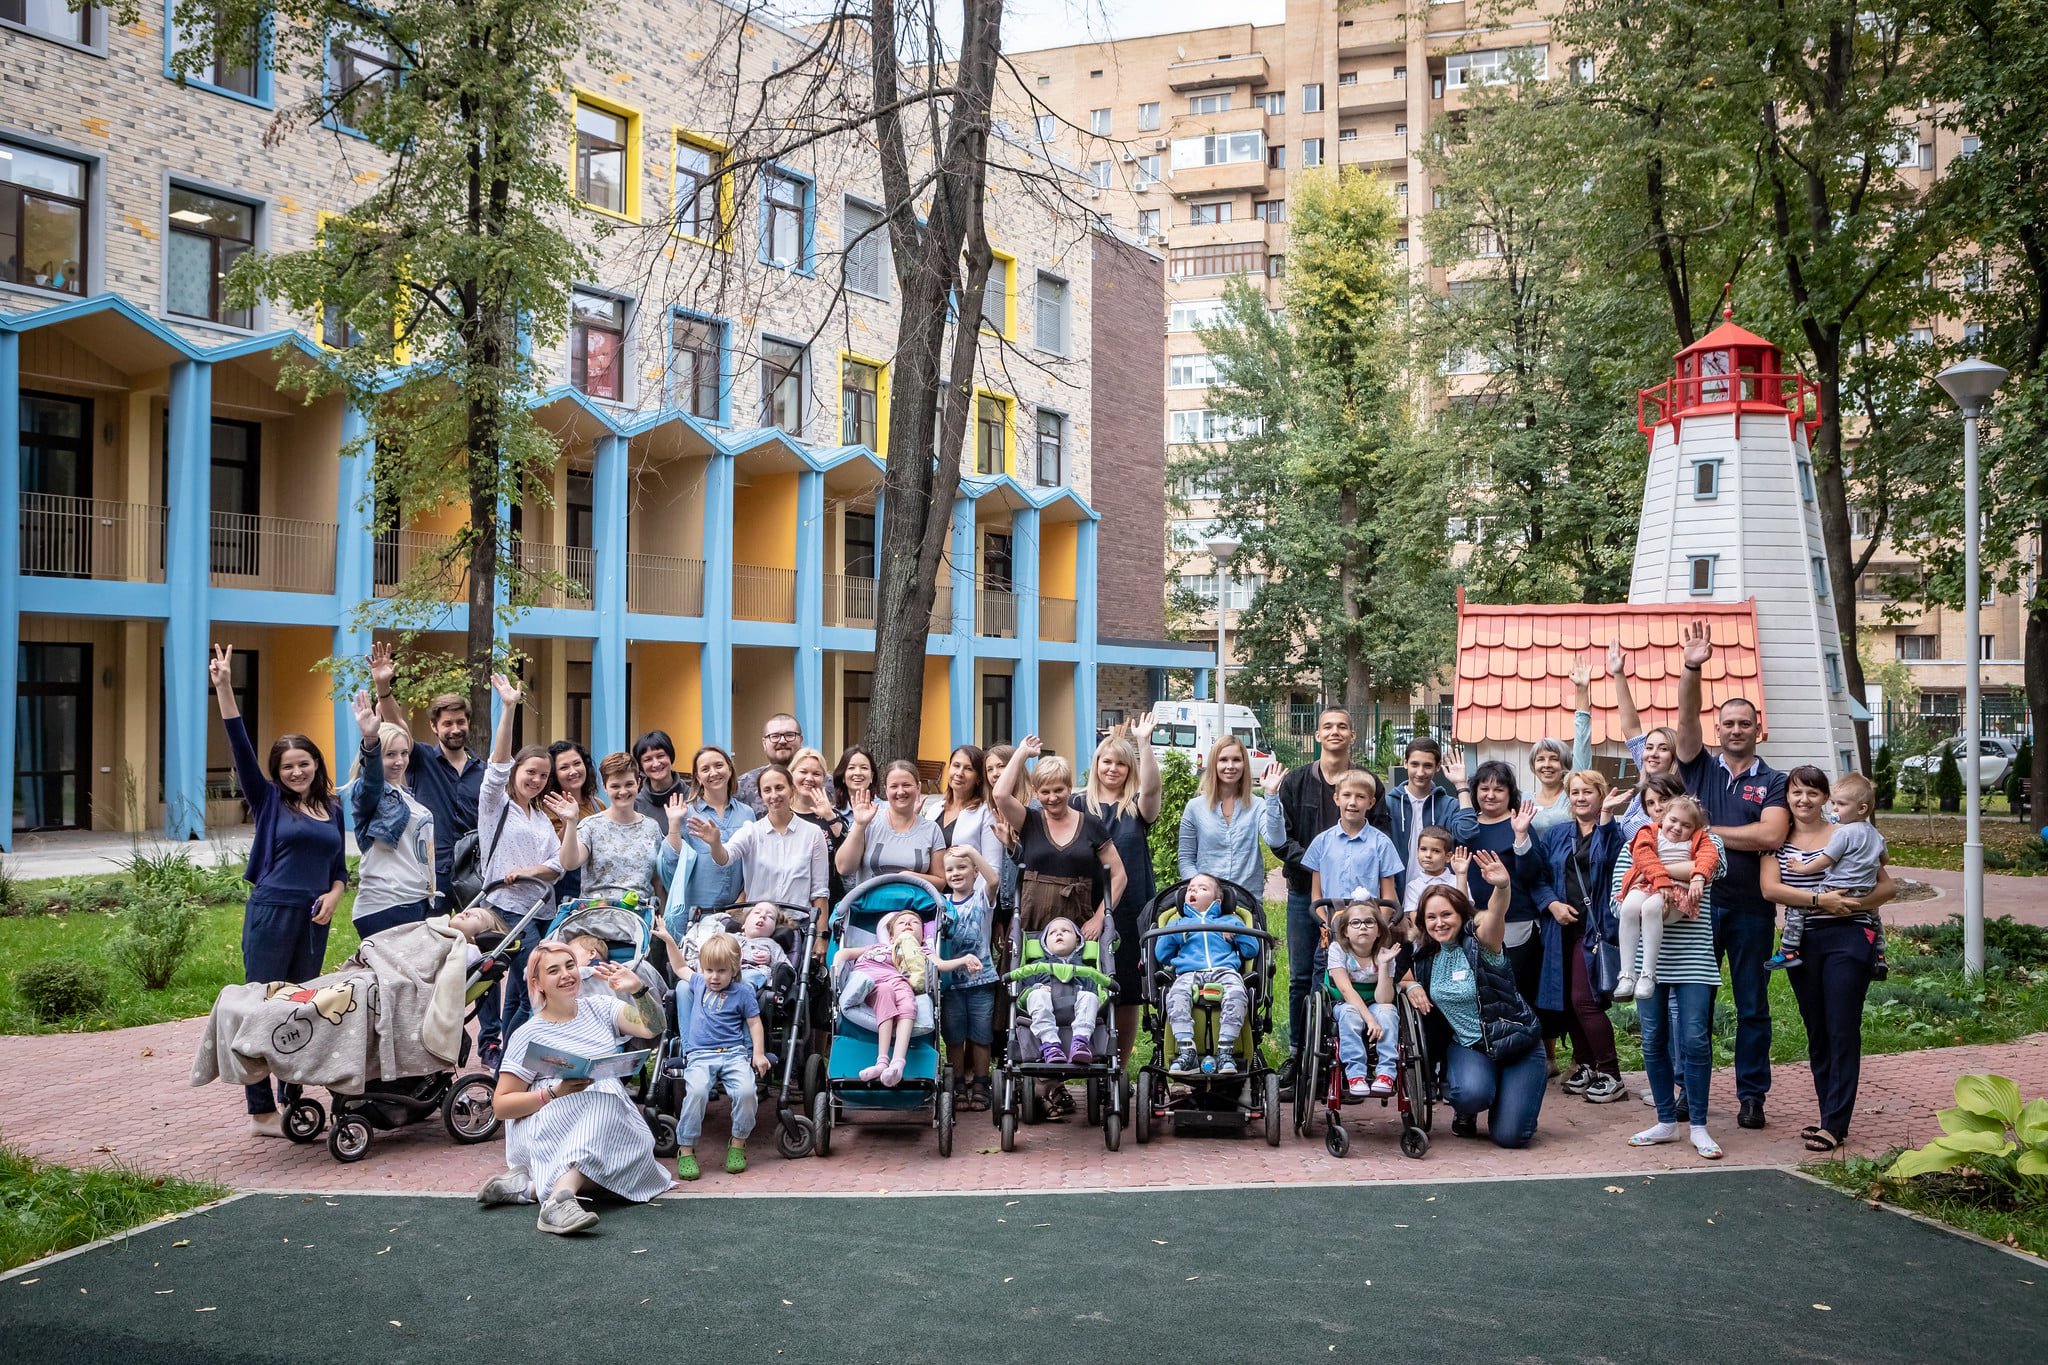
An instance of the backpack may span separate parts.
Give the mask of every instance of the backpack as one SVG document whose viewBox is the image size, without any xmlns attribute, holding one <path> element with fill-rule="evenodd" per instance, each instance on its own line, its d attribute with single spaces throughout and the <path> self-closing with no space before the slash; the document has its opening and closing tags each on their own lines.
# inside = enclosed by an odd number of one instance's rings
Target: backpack
<svg viewBox="0 0 2048 1365">
<path fill-rule="evenodd" d="M 452 908 L 447 912 L 452 914 L 475 903 L 481 895 L 484 887 L 483 869 L 494 854 L 511 804 L 509 798 L 502 808 L 494 829 L 489 848 L 483 855 L 479 856 L 479 832 L 469 831 L 458 838 L 452 853 L 448 891 Z"/>
</svg>

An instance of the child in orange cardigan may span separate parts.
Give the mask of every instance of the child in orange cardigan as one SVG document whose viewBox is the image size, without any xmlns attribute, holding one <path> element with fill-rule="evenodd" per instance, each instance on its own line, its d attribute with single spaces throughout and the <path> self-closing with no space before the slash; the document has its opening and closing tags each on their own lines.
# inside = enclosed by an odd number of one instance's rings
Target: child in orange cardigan
<svg viewBox="0 0 2048 1365">
<path fill-rule="evenodd" d="M 1718 867 L 1719 854 L 1708 834 L 1703 810 L 1693 798 L 1680 796 L 1666 803 L 1656 824 L 1640 829 L 1630 843 L 1632 866 L 1622 882 L 1619 915 L 1619 943 L 1622 972 L 1615 989 L 1616 998 L 1648 999 L 1656 992 L 1655 967 L 1665 923 L 1683 913 L 1695 913 L 1702 893 Z M 1643 953 L 1641 974 L 1634 975 L 1638 939 Z"/>
</svg>

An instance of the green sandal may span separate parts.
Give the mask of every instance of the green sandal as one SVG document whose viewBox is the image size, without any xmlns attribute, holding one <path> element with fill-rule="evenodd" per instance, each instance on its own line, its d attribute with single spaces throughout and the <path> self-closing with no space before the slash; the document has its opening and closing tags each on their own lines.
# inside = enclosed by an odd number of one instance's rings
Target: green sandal
<svg viewBox="0 0 2048 1365">
<path fill-rule="evenodd" d="M 725 1169 L 728 1174 L 738 1175 L 746 1170 L 746 1159 L 744 1149 L 737 1145 L 728 1147 L 725 1164 Z"/>
<path fill-rule="evenodd" d="M 681 1154 L 677 1160 L 676 1173 L 679 1179 L 686 1181 L 694 1181 L 700 1177 L 700 1170 L 694 1154 Z"/>
</svg>

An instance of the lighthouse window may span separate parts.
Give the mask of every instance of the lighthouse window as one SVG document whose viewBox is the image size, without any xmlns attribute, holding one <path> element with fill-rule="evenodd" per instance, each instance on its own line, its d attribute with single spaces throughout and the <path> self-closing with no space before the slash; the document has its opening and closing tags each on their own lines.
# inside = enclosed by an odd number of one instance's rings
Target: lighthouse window
<svg viewBox="0 0 2048 1365">
<path fill-rule="evenodd" d="M 1702 459 L 1694 462 L 1694 498 L 1704 500 L 1717 498 L 1719 490 L 1719 469 L 1720 461 L 1716 459 Z"/>
<path fill-rule="evenodd" d="M 1712 594 L 1714 586 L 1715 555 L 1689 556 L 1690 568 L 1690 593 L 1698 595 Z"/>
<path fill-rule="evenodd" d="M 1812 470 L 1809 462 L 1803 459 L 1798 461 L 1797 467 L 1799 483 L 1802 497 L 1805 501 L 1812 502 L 1815 498 Z"/>
<path fill-rule="evenodd" d="M 1824 600 L 1828 595 L 1828 579 L 1826 563 L 1824 558 L 1820 556 L 1814 556 L 1811 560 L 1815 593 Z"/>
<path fill-rule="evenodd" d="M 1831 692 L 1840 692 L 1843 686 L 1841 656 L 1837 653 L 1830 651 L 1825 656 L 1828 684 Z"/>
</svg>

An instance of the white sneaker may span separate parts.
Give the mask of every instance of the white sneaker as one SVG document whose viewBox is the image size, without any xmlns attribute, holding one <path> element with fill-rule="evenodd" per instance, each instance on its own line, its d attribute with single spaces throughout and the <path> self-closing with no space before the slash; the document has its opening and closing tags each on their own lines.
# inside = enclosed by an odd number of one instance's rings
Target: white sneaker
<svg viewBox="0 0 2048 1365">
<path fill-rule="evenodd" d="M 1632 975 L 1624 974 L 1618 978 L 1613 994 L 1613 998 L 1618 1000 L 1636 998 L 1636 980 Z"/>
<path fill-rule="evenodd" d="M 541 1206 L 537 1222 L 540 1231 L 561 1235 L 567 1235 L 587 1230 L 599 1223 L 598 1215 L 581 1207 L 574 1195 L 552 1194 Z"/>
<path fill-rule="evenodd" d="M 1647 973 L 1634 986 L 1634 996 L 1639 1001 L 1651 999 L 1654 995 L 1656 990 L 1656 982 L 1653 974 Z"/>
<path fill-rule="evenodd" d="M 495 1174 L 486 1181 L 477 1194 L 477 1202 L 485 1208 L 509 1204 L 532 1202 L 532 1180 L 527 1168 L 523 1166 Z"/>
<path fill-rule="evenodd" d="M 285 1136 L 283 1128 L 282 1115 L 275 1110 L 265 1114 L 249 1115 L 249 1131 L 251 1135 L 262 1137 L 281 1138 Z"/>
<path fill-rule="evenodd" d="M 1595 1073 L 1592 1081 L 1582 1092 L 1583 1097 L 1588 1103 L 1601 1104 L 1616 1102 L 1627 1098 L 1628 1092 L 1619 1079 L 1604 1073 Z"/>
</svg>

